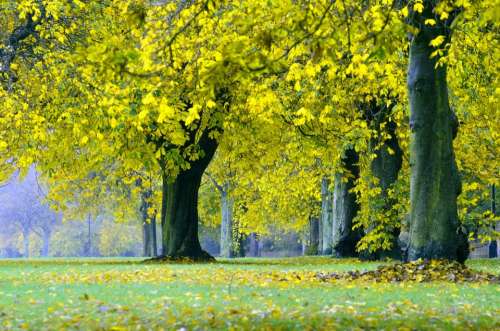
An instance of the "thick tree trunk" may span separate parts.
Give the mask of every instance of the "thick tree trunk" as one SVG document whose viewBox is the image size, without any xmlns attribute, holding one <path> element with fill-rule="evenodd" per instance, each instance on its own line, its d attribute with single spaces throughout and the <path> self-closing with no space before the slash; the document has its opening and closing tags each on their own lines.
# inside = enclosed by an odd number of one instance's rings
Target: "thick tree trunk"
<svg viewBox="0 0 500 331">
<path fill-rule="evenodd" d="M 334 256 L 341 257 L 348 257 L 357 256 L 356 247 L 357 242 L 360 240 L 361 236 L 360 230 L 352 230 L 353 220 L 356 216 L 359 209 L 355 193 L 349 191 L 354 188 L 356 179 L 359 177 L 359 169 L 358 164 L 359 158 L 354 149 L 347 149 L 342 160 L 345 170 L 344 175 L 339 173 L 335 175 L 335 180 L 333 204 L 333 239 L 332 252 Z"/>
<path fill-rule="evenodd" d="M 446 65 L 436 67 L 436 57 L 430 58 L 434 49 L 429 43 L 439 35 L 449 35 L 445 28 L 424 28 L 413 37 L 411 45 L 408 78 L 410 109 L 410 164 L 411 168 L 410 199 L 410 228 L 408 254 L 408 260 L 439 258 L 463 261 L 468 257 L 467 236 L 459 231 L 460 227 L 457 212 L 457 197 L 461 189 L 452 143 L 458 124 L 449 106 L 446 72 Z"/>
<path fill-rule="evenodd" d="M 319 225 L 320 221 L 319 218 L 315 217 L 311 217 L 309 221 L 309 236 L 308 245 L 306 249 L 306 255 L 318 255 L 319 243 Z"/>
<path fill-rule="evenodd" d="M 321 184 L 322 203 L 321 212 L 321 236 L 322 234 L 320 252 L 323 255 L 328 255 L 332 254 L 332 201 L 332 193 L 329 187 L 329 182 L 327 178 L 323 178 Z"/>
<path fill-rule="evenodd" d="M 186 170 L 182 170 L 173 182 L 169 181 L 164 170 L 163 174 L 162 225 L 162 252 L 165 257 L 176 258 L 188 258 L 196 260 L 213 260 L 213 257 L 202 249 L 198 237 L 198 193 L 203 173 L 214 155 L 217 145 L 216 141 L 208 137 L 207 131 L 200 139 L 199 145 L 204 154 L 199 159 L 190 163 L 190 168 Z"/>
<path fill-rule="evenodd" d="M 221 195 L 221 209 L 222 214 L 221 227 L 221 235 L 220 244 L 221 250 L 220 257 L 230 258 L 234 257 L 235 253 L 235 249 L 233 239 L 233 208 L 234 202 L 232 198 L 228 196 L 228 185 L 225 185 L 222 191 L 220 191 Z"/>
</svg>

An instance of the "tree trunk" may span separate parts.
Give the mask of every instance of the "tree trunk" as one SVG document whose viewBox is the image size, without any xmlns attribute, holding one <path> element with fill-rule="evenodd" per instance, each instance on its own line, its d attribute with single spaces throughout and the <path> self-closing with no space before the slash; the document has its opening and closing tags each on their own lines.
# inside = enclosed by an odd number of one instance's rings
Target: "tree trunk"
<svg viewBox="0 0 500 331">
<path fill-rule="evenodd" d="M 236 234 L 237 236 L 237 240 L 233 247 L 233 256 L 236 257 L 245 257 L 246 255 L 245 245 L 247 237 L 246 235 L 239 233 L 237 227 L 234 227 L 233 230 Z"/>
<path fill-rule="evenodd" d="M 158 255 L 157 249 L 156 230 L 156 221 L 154 217 L 143 221 L 143 243 L 144 245 L 143 250 L 144 256 L 153 257 Z"/>
<path fill-rule="evenodd" d="M 348 257 L 357 256 L 356 245 L 361 238 L 361 234 L 359 230 L 352 231 L 353 220 L 359 210 L 359 206 L 356 198 L 356 194 L 349 191 L 355 186 L 355 182 L 359 175 L 359 169 L 358 164 L 359 158 L 357 153 L 352 149 L 347 149 L 342 160 L 345 171 L 344 175 L 339 173 L 335 174 L 335 182 L 333 204 L 333 221 L 332 226 L 333 230 L 332 251 L 333 255 L 339 257 Z"/>
<path fill-rule="evenodd" d="M 468 244 L 466 235 L 461 232 L 457 212 L 457 197 L 461 190 L 460 181 L 454 154 L 452 143 L 458 124 L 449 106 L 446 72 L 446 66 L 442 65 L 436 68 L 436 57 L 430 58 L 434 49 L 429 43 L 439 35 L 450 37 L 450 32 L 439 26 L 435 28 L 424 27 L 414 36 L 411 43 L 408 76 L 408 84 L 410 107 L 410 161 L 411 171 L 410 194 L 410 228 L 408 254 L 408 260 L 442 258 L 464 262 L 468 255 Z M 422 18 L 432 18 L 432 8 L 426 8 Z"/>
<path fill-rule="evenodd" d="M 309 221 L 309 235 L 308 246 L 307 246 L 305 254 L 308 255 L 318 255 L 319 241 L 319 222 L 320 224 L 319 218 L 315 217 L 311 217 Z"/>
<path fill-rule="evenodd" d="M 496 239 L 492 239 L 489 245 L 489 258 L 494 258 L 498 257 L 498 244 Z M 491 211 L 494 216 L 496 216 L 496 189 L 495 184 L 491 185 Z M 496 224 L 493 225 L 493 230 L 496 230 Z"/>
<path fill-rule="evenodd" d="M 323 178 L 321 185 L 322 202 L 321 213 L 321 235 L 322 233 L 320 253 L 323 255 L 328 255 L 332 254 L 332 197 L 332 193 L 329 187 L 329 182 L 327 178 Z"/>
<path fill-rule="evenodd" d="M 323 247 L 323 227 L 322 220 L 322 216 L 321 214 L 319 219 L 318 226 L 318 255 L 322 255 Z"/>
<path fill-rule="evenodd" d="M 222 216 L 221 225 L 220 254 L 221 257 L 230 258 L 234 257 L 234 253 L 235 246 L 233 242 L 233 206 L 234 204 L 233 199 L 228 196 L 228 185 L 224 185 L 223 189 L 220 190 L 221 198 L 221 212 Z"/>
<path fill-rule="evenodd" d="M 213 139 L 209 138 L 207 131 L 200 137 L 199 146 L 203 153 L 200 158 L 190 163 L 190 168 L 180 172 L 173 182 L 169 181 L 166 172 L 162 171 L 163 182 L 162 189 L 162 253 L 165 257 L 176 258 L 189 258 L 195 260 L 214 260 L 211 256 L 201 248 L 198 236 L 198 193 L 203 173 L 214 155 L 218 143 Z"/>
<path fill-rule="evenodd" d="M 141 205 L 140 209 L 142 218 L 143 226 L 143 252 L 144 256 L 153 257 L 157 256 L 156 230 L 156 223 L 155 216 L 151 217 L 148 212 L 151 206 L 149 199 L 151 198 L 152 194 L 151 190 L 145 190 L 141 195 Z"/>
<path fill-rule="evenodd" d="M 87 238 L 83 248 L 83 255 L 89 257 L 92 255 L 92 248 L 91 229 L 91 221 L 92 217 L 90 213 L 87 216 Z"/>
<path fill-rule="evenodd" d="M 43 257 L 47 257 L 49 254 L 50 243 L 51 235 L 51 231 L 46 230 L 42 232 L 43 237 L 42 238 L 42 243 L 41 256 Z"/>
<path fill-rule="evenodd" d="M 23 252 L 24 258 L 29 258 L 30 256 L 30 240 L 29 236 L 30 234 L 29 230 L 23 230 Z"/>
<path fill-rule="evenodd" d="M 249 254 L 250 257 L 259 257 L 260 255 L 260 246 L 258 238 L 256 233 L 251 233 L 250 235 Z"/>
<path fill-rule="evenodd" d="M 374 115 L 370 122 L 372 128 L 378 132 L 378 136 L 370 142 L 371 150 L 375 152 L 376 157 L 370 165 L 372 173 L 378 180 L 378 186 L 381 190 L 379 198 L 369 203 L 375 204 L 371 210 L 389 211 L 395 202 L 389 196 L 388 192 L 392 185 L 396 182 L 400 170 L 402 166 L 403 152 L 400 147 L 396 134 L 397 124 L 388 118 L 392 108 L 388 108 L 384 106 L 381 108 L 371 110 Z M 371 259 L 381 259 L 389 257 L 395 259 L 401 259 L 402 255 L 401 249 L 398 242 L 400 231 L 399 227 L 395 226 L 385 230 L 392 236 L 392 247 L 388 250 L 384 250 L 380 249 L 374 253 L 363 252 L 364 257 Z M 390 138 L 384 141 L 377 149 L 377 145 L 382 133 L 388 134 Z M 381 124 L 385 124 L 382 129 Z"/>
</svg>

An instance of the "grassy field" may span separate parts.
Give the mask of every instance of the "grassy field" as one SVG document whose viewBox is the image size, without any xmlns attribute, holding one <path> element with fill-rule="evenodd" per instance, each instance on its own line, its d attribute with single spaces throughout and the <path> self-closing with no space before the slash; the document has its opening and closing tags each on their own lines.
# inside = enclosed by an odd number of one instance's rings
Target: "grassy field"
<svg viewBox="0 0 500 331">
<path fill-rule="evenodd" d="M 338 260 L 324 257 L 281 259 L 239 259 L 209 264 L 144 264 L 139 260 L 128 259 L 0 260 L 0 330 L 28 329 L 33 330 L 137 330 L 158 329 L 173 330 L 220 329 L 309 329 L 342 330 L 356 329 L 443 330 L 477 329 L 482 330 L 500 330 L 500 286 L 495 284 L 434 282 L 428 283 L 384 283 L 339 280 L 326 282 L 317 280 L 316 273 L 376 268 L 381 263 L 370 263 L 353 260 Z M 473 260 L 467 263 L 471 268 L 500 274 L 500 259 L 492 260 Z"/>
</svg>

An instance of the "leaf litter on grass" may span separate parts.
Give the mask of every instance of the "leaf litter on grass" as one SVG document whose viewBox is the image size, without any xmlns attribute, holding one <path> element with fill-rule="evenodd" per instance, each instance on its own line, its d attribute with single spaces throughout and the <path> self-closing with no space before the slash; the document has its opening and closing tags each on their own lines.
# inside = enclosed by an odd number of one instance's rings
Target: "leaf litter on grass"
<svg viewBox="0 0 500 331">
<path fill-rule="evenodd" d="M 338 280 L 354 280 L 384 282 L 424 282 L 441 281 L 457 283 L 458 282 L 483 282 L 500 284 L 500 275 L 494 275 L 486 272 L 473 270 L 464 265 L 454 261 L 442 260 L 426 260 L 420 259 L 406 263 L 399 263 L 388 265 L 381 265 L 376 270 L 364 271 L 356 271 L 324 273 L 317 273 L 316 276 L 319 280 L 325 281 Z"/>
</svg>

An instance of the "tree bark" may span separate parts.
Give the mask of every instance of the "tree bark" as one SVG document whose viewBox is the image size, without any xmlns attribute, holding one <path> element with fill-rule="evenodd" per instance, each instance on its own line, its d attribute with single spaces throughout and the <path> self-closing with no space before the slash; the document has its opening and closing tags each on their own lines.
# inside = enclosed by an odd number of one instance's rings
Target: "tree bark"
<svg viewBox="0 0 500 331">
<path fill-rule="evenodd" d="M 233 207 L 234 203 L 233 199 L 229 197 L 228 190 L 228 186 L 227 184 L 220 190 L 221 198 L 221 209 L 222 214 L 221 227 L 221 237 L 220 241 L 221 251 L 220 257 L 231 258 L 235 256 L 235 249 L 233 239 Z"/>
<path fill-rule="evenodd" d="M 400 147 L 396 133 L 397 124 L 388 117 L 393 107 L 389 107 L 383 106 L 371 106 L 371 116 L 368 116 L 370 126 L 378 133 L 378 137 L 374 138 L 370 143 L 370 149 L 375 152 L 376 157 L 372 162 L 370 166 L 372 173 L 378 180 L 378 187 L 381 189 L 380 200 L 369 202 L 377 205 L 371 209 L 385 211 L 390 210 L 395 201 L 391 200 L 388 194 L 390 188 L 396 182 L 400 170 L 402 166 L 403 156 L 403 152 Z M 392 247 L 388 250 L 380 249 L 374 253 L 363 252 L 364 257 L 371 259 L 381 259 L 389 257 L 395 259 L 401 259 L 402 255 L 401 249 L 399 246 L 398 239 L 400 232 L 400 227 L 395 226 L 386 230 L 392 237 Z M 378 142 L 383 133 L 389 134 L 390 138 L 382 142 L 382 145 L 377 148 Z M 381 124 L 384 124 L 383 129 Z"/>
<path fill-rule="evenodd" d="M 157 257 L 156 225 L 156 221 L 155 216 L 151 217 L 148 212 L 151 206 L 149 199 L 151 198 L 152 194 L 151 190 L 145 190 L 141 195 L 141 205 L 140 209 L 142 218 L 143 226 L 143 252 L 144 256 L 153 257 Z"/>
<path fill-rule="evenodd" d="M 341 257 L 348 257 L 357 256 L 356 245 L 362 236 L 360 230 L 352 230 L 353 220 L 356 216 L 359 209 L 359 204 L 357 203 L 356 194 L 350 191 L 354 188 L 356 179 L 359 178 L 359 168 L 358 166 L 359 156 L 352 148 L 346 150 L 345 155 L 342 160 L 345 171 L 344 175 L 338 172 L 335 176 L 335 180 L 333 204 L 333 221 L 332 225 L 333 231 L 333 239 L 332 252 L 334 256 Z"/>
<path fill-rule="evenodd" d="M 496 239 L 494 239 L 490 241 L 489 248 L 489 258 L 494 258 L 498 257 L 498 244 Z M 491 187 L 491 211 L 494 216 L 496 216 L 496 188 L 494 184 L 492 184 Z M 496 224 L 492 226 L 494 231 L 496 228 Z"/>
<path fill-rule="evenodd" d="M 323 178 L 321 184 L 322 207 L 321 208 L 321 236 L 322 234 L 320 252 L 323 255 L 328 255 L 332 254 L 332 201 L 332 193 L 329 187 L 329 182 L 327 178 Z"/>
<path fill-rule="evenodd" d="M 311 217 L 309 221 L 309 236 L 308 245 L 306 249 L 306 255 L 318 255 L 319 245 L 319 225 L 320 221 L 319 218 L 315 217 Z"/>
<path fill-rule="evenodd" d="M 158 255 L 157 249 L 156 230 L 156 219 L 153 217 L 143 222 L 143 236 L 144 234 L 143 243 L 144 245 L 143 250 L 144 256 L 154 257 Z"/>
<path fill-rule="evenodd" d="M 163 181 L 162 190 L 162 253 L 165 257 L 174 258 L 189 258 L 195 260 L 213 260 L 213 257 L 202 249 L 198 237 L 198 193 L 203 173 L 211 160 L 217 147 L 217 142 L 213 139 L 209 137 L 208 132 L 204 132 L 198 143 L 203 154 L 197 160 L 190 163 L 190 168 L 180 172 L 173 182 L 169 180 L 165 171 L 162 172 Z"/>
<path fill-rule="evenodd" d="M 251 233 L 250 236 L 249 255 L 251 257 L 259 257 L 260 255 L 260 245 L 259 240 L 256 233 Z"/>
<path fill-rule="evenodd" d="M 410 194 L 410 226 L 408 256 L 408 260 L 425 259 L 449 259 L 464 262 L 468 255 L 468 244 L 466 235 L 460 231 L 460 225 L 457 212 L 457 198 L 461 190 L 461 185 L 452 144 L 458 125 L 456 118 L 450 109 L 445 65 L 436 67 L 436 57 L 431 59 L 431 53 L 435 50 L 429 43 L 441 34 L 450 39 L 450 31 L 439 23 L 437 27 L 426 27 L 421 23 L 421 28 L 411 41 L 408 77 L 408 84 L 410 107 L 410 161 L 411 171 Z M 433 18 L 432 5 L 429 1 L 421 19 Z"/>
</svg>

